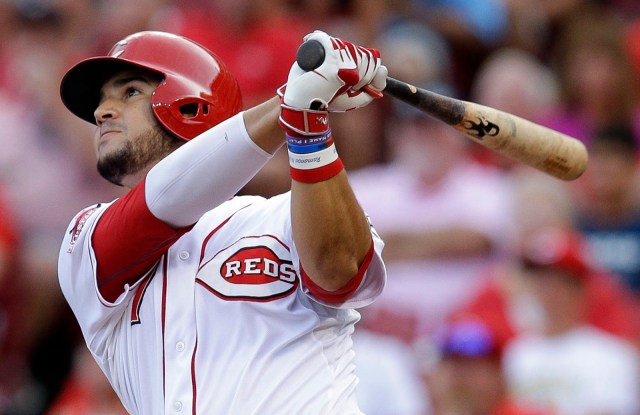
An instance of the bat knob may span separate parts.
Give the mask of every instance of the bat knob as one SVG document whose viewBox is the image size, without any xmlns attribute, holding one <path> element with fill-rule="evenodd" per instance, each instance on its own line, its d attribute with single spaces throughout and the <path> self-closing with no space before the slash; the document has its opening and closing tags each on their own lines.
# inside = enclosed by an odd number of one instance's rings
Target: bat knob
<svg viewBox="0 0 640 415">
<path fill-rule="evenodd" d="M 323 46 L 318 40 L 310 40 L 301 44 L 297 51 L 296 60 L 301 69 L 308 71 L 312 71 L 321 66 L 325 58 L 325 51 Z"/>
</svg>

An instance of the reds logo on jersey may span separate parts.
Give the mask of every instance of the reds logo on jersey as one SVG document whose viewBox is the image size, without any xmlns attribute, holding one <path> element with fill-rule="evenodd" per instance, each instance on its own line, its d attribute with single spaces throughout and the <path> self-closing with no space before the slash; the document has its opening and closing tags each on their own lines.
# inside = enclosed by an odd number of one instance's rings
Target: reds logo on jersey
<svg viewBox="0 0 640 415">
<path fill-rule="evenodd" d="M 197 275 L 197 281 L 219 297 L 229 300 L 269 301 L 284 297 L 295 291 L 298 285 L 298 278 L 290 258 L 290 251 L 278 238 L 268 235 L 253 237 L 246 237 L 239 240 L 228 247 L 218 252 L 208 259 L 205 257 Z"/>
</svg>

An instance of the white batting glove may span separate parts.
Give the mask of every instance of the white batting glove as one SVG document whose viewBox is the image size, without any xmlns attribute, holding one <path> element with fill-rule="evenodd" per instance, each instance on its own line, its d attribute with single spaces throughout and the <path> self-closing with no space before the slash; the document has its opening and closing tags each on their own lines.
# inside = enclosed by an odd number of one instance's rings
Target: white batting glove
<svg viewBox="0 0 640 415">
<path fill-rule="evenodd" d="M 387 68 L 381 64 L 379 52 L 375 49 L 361 47 L 330 36 L 323 31 L 316 31 L 304 37 L 304 41 L 315 40 L 321 43 L 325 51 L 325 58 L 321 65 L 312 71 L 304 71 L 295 61 L 291 68 L 287 83 L 277 91 L 281 98 L 280 124 L 289 132 L 301 135 L 314 135 L 321 134 L 328 130 L 328 112 L 342 112 L 352 110 L 367 105 L 374 99 L 382 96 L 381 92 L 386 85 Z"/>
</svg>

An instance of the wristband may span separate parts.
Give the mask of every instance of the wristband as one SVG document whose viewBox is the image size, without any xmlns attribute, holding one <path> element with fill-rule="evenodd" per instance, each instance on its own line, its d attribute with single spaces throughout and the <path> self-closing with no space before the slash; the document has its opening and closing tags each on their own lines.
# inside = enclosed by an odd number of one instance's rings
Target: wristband
<svg viewBox="0 0 640 415">
<path fill-rule="evenodd" d="M 288 148 L 291 152 L 301 154 L 311 153 L 323 150 L 329 147 L 333 142 L 332 133 L 330 129 L 322 135 L 301 137 L 285 134 L 287 140 Z"/>
<path fill-rule="evenodd" d="M 326 180 L 338 174 L 343 168 L 343 164 L 338 155 L 333 140 L 330 129 L 325 133 L 321 135 L 303 137 L 293 136 L 286 134 L 288 146 L 290 169 L 291 176 L 294 180 L 306 183 L 313 183 Z"/>
</svg>

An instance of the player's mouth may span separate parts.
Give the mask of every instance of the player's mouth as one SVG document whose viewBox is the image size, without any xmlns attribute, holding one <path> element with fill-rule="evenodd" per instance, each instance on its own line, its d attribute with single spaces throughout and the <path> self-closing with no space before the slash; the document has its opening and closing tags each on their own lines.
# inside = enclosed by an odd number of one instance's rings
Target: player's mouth
<svg viewBox="0 0 640 415">
<path fill-rule="evenodd" d="M 100 131 L 100 137 L 101 139 L 120 132 L 120 131 L 113 129 L 106 129 Z"/>
<path fill-rule="evenodd" d="M 103 151 L 111 140 L 111 139 L 122 131 L 111 127 L 107 127 L 103 126 L 100 130 L 99 135 L 97 142 L 97 148 L 98 152 Z"/>
</svg>

